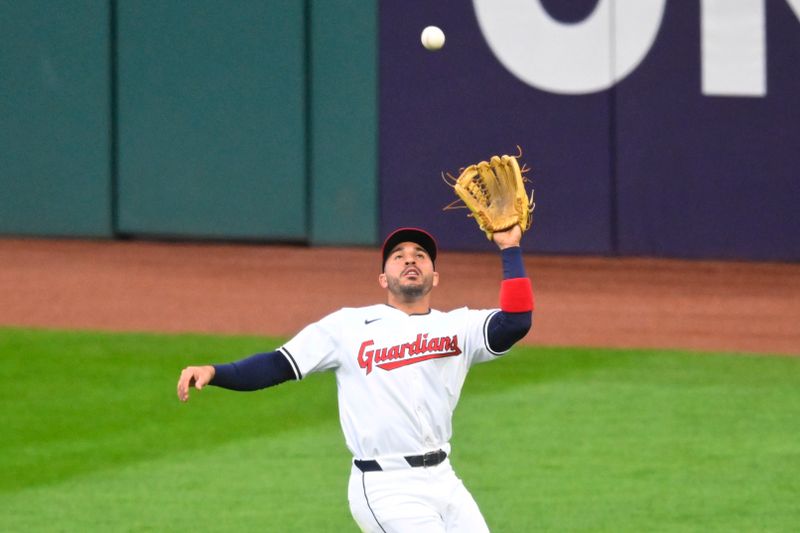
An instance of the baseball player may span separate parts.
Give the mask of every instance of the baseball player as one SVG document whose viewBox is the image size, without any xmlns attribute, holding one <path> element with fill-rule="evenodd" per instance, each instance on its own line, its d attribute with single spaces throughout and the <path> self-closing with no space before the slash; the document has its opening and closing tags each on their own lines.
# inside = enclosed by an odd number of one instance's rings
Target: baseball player
<svg viewBox="0 0 800 533">
<path fill-rule="evenodd" d="M 308 326 L 276 351 L 256 355 L 231 364 L 188 367 L 182 371 L 177 387 L 178 399 L 187 402 L 191 385 L 198 390 L 209 384 L 229 389 L 245 391 L 261 389 L 291 380 L 301 380 L 312 372 L 333 371 L 337 378 L 340 420 L 346 443 L 353 456 L 348 495 L 352 516 L 364 532 L 468 532 L 489 531 L 476 502 L 452 469 L 449 458 L 452 416 L 470 366 L 499 358 L 530 330 L 534 303 L 530 280 L 526 277 L 520 248 L 521 230 L 518 225 L 491 236 L 501 251 L 504 278 L 500 288 L 500 309 L 476 310 L 465 308 L 444 312 L 430 308 L 431 292 L 440 280 L 435 267 L 437 244 L 430 234 L 419 228 L 401 228 L 389 234 L 382 247 L 382 270 L 377 281 L 387 292 L 387 303 L 358 308 L 343 308 Z"/>
</svg>

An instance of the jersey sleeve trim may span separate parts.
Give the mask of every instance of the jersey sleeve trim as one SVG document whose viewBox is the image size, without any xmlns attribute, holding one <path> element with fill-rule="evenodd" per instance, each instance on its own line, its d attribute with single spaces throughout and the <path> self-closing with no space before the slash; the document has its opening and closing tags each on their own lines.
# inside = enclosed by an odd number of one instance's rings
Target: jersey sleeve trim
<svg viewBox="0 0 800 533">
<path fill-rule="evenodd" d="M 487 351 L 496 356 L 501 356 L 509 352 L 511 348 L 503 351 L 496 351 L 491 348 L 489 344 L 489 338 L 488 331 L 489 323 L 494 316 L 499 312 L 499 310 L 495 310 L 487 316 L 484 322 L 483 329 L 483 333 L 484 345 Z"/>
<path fill-rule="evenodd" d="M 302 380 L 303 377 L 298 365 L 294 358 L 291 354 L 285 347 L 281 347 L 278 351 L 284 355 L 289 362 L 295 374 L 297 381 Z"/>
</svg>

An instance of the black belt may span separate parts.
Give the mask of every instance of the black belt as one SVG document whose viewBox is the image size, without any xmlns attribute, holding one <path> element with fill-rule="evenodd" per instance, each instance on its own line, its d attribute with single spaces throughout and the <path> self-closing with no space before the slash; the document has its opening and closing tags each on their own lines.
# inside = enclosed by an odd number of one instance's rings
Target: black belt
<svg viewBox="0 0 800 533">
<path fill-rule="evenodd" d="M 438 465 L 446 459 L 447 453 L 440 449 L 440 450 L 429 452 L 423 455 L 407 456 L 403 457 L 410 467 L 430 467 Z M 377 460 L 362 460 L 356 459 L 354 462 L 355 466 L 363 472 L 382 471 L 383 469 Z"/>
</svg>

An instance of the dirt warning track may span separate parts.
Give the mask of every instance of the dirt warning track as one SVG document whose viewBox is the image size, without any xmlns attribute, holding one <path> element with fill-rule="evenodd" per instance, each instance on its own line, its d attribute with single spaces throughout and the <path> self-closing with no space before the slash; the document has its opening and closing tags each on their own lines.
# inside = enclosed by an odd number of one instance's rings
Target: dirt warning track
<svg viewBox="0 0 800 533">
<path fill-rule="evenodd" d="M 0 239 L 0 325 L 127 331 L 198 332 L 288 336 L 339 307 L 368 305 L 386 300 L 376 280 L 381 266 L 378 249 L 330 248 L 228 244 L 14 239 Z M 800 355 L 800 264 L 554 257 L 526 255 L 525 264 L 534 285 L 536 304 L 533 329 L 524 342 L 541 345 L 670 348 Z M 465 305 L 474 308 L 497 306 L 501 269 L 498 255 L 442 252 L 436 264 L 442 280 L 434 295 L 434 306 L 445 310 Z"/>
</svg>

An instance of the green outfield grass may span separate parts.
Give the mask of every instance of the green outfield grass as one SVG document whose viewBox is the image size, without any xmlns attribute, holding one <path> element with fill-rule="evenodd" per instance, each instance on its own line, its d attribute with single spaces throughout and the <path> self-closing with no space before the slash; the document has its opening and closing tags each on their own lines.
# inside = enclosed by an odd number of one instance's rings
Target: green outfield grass
<svg viewBox="0 0 800 533">
<path fill-rule="evenodd" d="M 189 363 L 223 362 L 276 347 L 279 340 L 251 337 L 181 336 L 38 331 L 0 328 L 0 429 L 0 531 L 356 531 L 347 507 L 346 488 L 351 461 L 338 426 L 333 375 L 322 375 L 257 393 L 238 393 L 212 388 L 194 394 L 187 405 L 176 401 L 175 386 L 180 369 Z M 501 361 L 476 367 L 468 379 L 456 417 L 452 462 L 478 501 L 494 532 L 551 531 L 796 531 L 800 520 L 800 358 L 692 354 L 664 351 L 518 348 Z"/>
</svg>

